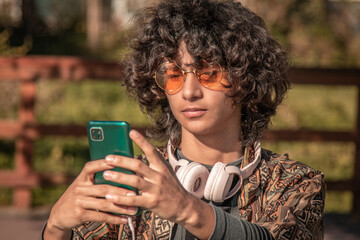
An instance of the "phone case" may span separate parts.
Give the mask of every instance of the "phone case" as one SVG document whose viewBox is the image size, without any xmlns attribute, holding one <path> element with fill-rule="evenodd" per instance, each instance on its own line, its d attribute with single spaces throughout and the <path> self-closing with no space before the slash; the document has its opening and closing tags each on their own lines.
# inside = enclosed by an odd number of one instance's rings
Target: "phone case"
<svg viewBox="0 0 360 240">
<path fill-rule="evenodd" d="M 130 127 L 128 123 L 123 121 L 90 121 L 87 125 L 87 132 L 90 149 L 90 155 L 91 161 L 102 159 L 104 159 L 107 155 L 112 154 L 133 157 L 133 147 L 131 139 L 129 137 Z M 107 184 L 120 187 L 126 188 L 135 191 L 137 194 L 137 189 L 127 185 L 120 184 L 113 182 L 105 180 L 103 176 L 103 171 L 95 173 L 94 180 L 95 184 Z M 123 168 L 116 167 L 111 170 L 121 172 L 128 174 L 135 174 L 134 172 Z"/>
</svg>

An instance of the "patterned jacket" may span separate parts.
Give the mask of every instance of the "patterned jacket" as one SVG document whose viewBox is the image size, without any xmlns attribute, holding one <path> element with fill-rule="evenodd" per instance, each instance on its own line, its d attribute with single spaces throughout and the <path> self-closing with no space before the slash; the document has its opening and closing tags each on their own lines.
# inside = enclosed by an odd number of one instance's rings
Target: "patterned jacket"
<svg viewBox="0 0 360 240">
<path fill-rule="evenodd" d="M 244 220 L 266 227 L 275 239 L 324 239 L 323 221 L 324 217 L 325 185 L 323 179 L 323 174 L 297 161 L 290 160 L 287 155 L 279 155 L 267 150 L 262 149 L 262 161 L 254 172 L 248 179 L 244 181 L 238 201 L 238 205 L 240 217 Z M 133 222 L 136 234 L 136 239 L 168 239 L 171 229 L 172 223 L 157 217 L 154 220 L 154 214 L 144 208 L 141 215 L 133 218 Z M 73 229 L 73 239 L 131 239 L 131 232 L 128 225 L 116 226 L 111 224 L 91 222 Z M 250 163 L 253 159 L 254 151 L 251 148 L 247 155 Z M 167 160 L 168 157 L 164 147 L 158 150 Z M 146 162 L 144 156 L 139 157 Z"/>
</svg>

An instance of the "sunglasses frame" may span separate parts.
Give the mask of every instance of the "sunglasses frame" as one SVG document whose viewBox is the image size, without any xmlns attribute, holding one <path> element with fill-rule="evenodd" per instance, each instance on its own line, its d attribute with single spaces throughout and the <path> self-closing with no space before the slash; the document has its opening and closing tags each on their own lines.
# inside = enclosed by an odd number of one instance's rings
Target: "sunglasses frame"
<svg viewBox="0 0 360 240">
<path fill-rule="evenodd" d="M 155 72 L 154 77 L 155 81 L 159 88 L 160 88 L 165 91 L 169 94 L 175 94 L 181 90 L 184 84 L 186 78 L 186 74 L 189 73 L 193 73 L 200 84 L 206 88 L 211 89 L 216 87 L 220 84 L 223 79 L 223 68 L 216 62 L 215 62 L 219 67 L 221 71 L 221 77 L 217 84 L 211 87 L 206 86 L 201 83 L 197 74 L 196 75 L 196 71 L 199 69 L 194 68 L 191 70 L 187 70 L 189 71 L 184 70 L 176 63 L 168 61 L 161 63 L 157 68 Z M 181 85 L 177 88 L 176 89 L 168 90 L 160 85 L 157 79 L 157 73 L 161 66 L 165 64 L 169 64 L 169 63 L 173 64 L 178 67 L 181 71 L 183 76 L 183 80 Z"/>
</svg>

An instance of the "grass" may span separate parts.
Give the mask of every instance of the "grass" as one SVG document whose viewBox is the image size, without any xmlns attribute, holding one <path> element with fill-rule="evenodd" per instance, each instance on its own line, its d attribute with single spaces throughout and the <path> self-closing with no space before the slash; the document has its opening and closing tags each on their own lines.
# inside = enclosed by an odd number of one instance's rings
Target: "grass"
<svg viewBox="0 0 360 240">
<path fill-rule="evenodd" d="M 136 103 L 128 98 L 124 90 L 118 82 L 88 81 L 80 84 L 69 82 L 64 84 L 54 81 L 40 81 L 37 90 L 36 115 L 38 123 L 51 124 L 66 124 L 70 123 L 83 124 L 90 120 L 125 120 L 133 126 L 146 126 L 150 124 L 150 120 L 142 114 Z M 358 92 L 355 87 L 336 86 L 336 87 L 294 85 L 288 96 L 279 109 L 277 116 L 273 118 L 272 129 L 308 129 L 342 131 L 349 131 L 355 129 L 356 121 L 356 101 Z M 279 153 L 288 153 L 292 159 L 304 162 L 308 165 L 323 172 L 326 180 L 350 179 L 353 173 L 355 146 L 351 143 L 332 142 L 328 143 L 308 142 L 262 142 L 263 147 Z M 37 172 L 78 174 L 89 157 L 87 139 L 68 137 L 64 138 L 46 137 L 35 141 L 35 145 L 32 165 Z M 347 213 L 351 211 L 352 197 L 351 192 L 332 192 L 328 191 L 326 199 L 326 212 Z M 58 199 L 65 190 L 67 186 L 58 186 L 54 187 L 38 187 L 33 189 L 33 206 L 51 205 Z M 15 142 L 0 140 L 0 169 L 14 169 L 13 156 Z M 9 103 L 0 97 L 0 108 L 1 118 L 16 118 L 16 109 L 13 101 Z M 11 190 L 2 188 L 0 192 L 0 205 L 7 205 L 11 203 Z M 140 150 L 135 147 L 135 153 L 139 154 Z"/>
</svg>

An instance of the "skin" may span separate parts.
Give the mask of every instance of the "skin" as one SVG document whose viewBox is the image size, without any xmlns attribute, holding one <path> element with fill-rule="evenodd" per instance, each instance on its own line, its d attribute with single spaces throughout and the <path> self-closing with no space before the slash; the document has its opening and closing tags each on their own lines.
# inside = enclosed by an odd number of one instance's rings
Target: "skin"
<svg viewBox="0 0 360 240">
<path fill-rule="evenodd" d="M 132 129 L 129 137 L 142 149 L 149 162 L 149 166 L 139 161 L 124 156 L 110 155 L 104 159 L 87 163 L 77 178 L 53 207 L 44 234 L 44 239 L 70 239 L 72 228 L 88 221 L 104 222 L 112 224 L 123 224 L 127 222 L 127 217 L 111 215 L 104 212 L 115 212 L 132 215 L 137 211 L 136 206 L 147 208 L 162 218 L 179 224 L 200 239 L 206 239 L 210 237 L 215 224 L 215 218 L 213 210 L 210 205 L 188 193 L 180 184 L 170 166 L 141 134 Z M 231 162 L 241 157 L 240 130 L 240 107 L 235 107 L 230 99 L 225 95 L 224 91 L 218 91 L 205 88 L 197 80 L 195 75 L 189 72 L 186 77 L 183 88 L 177 93 L 173 95 L 167 95 L 173 114 L 182 126 L 182 138 L 180 147 L 185 156 L 199 163 L 214 164 L 218 161 L 225 162 Z M 93 181 L 94 173 L 105 169 L 104 175 L 105 179 L 115 182 L 132 186 L 141 190 L 140 194 L 136 195 L 130 190 L 107 185 L 95 185 Z M 177 61 L 187 71 L 193 60 L 182 43 L 179 50 Z M 134 171 L 137 175 L 131 175 L 110 171 L 114 167 L 122 167 Z"/>
<path fill-rule="evenodd" d="M 214 90 L 206 88 L 200 84 L 194 74 L 188 72 L 183 87 L 179 93 L 172 95 L 166 94 L 173 114 L 182 127 L 182 137 L 180 147 L 184 155 L 191 160 L 201 163 L 212 165 L 219 161 L 226 163 L 231 162 L 241 157 L 241 148 L 240 137 L 241 127 L 240 123 L 241 109 L 239 105 L 234 105 L 231 99 L 227 97 L 224 90 Z M 184 43 L 180 43 L 179 53 L 177 60 L 178 64 L 185 70 L 191 70 L 190 66 L 194 61 L 187 51 Z"/>
</svg>

